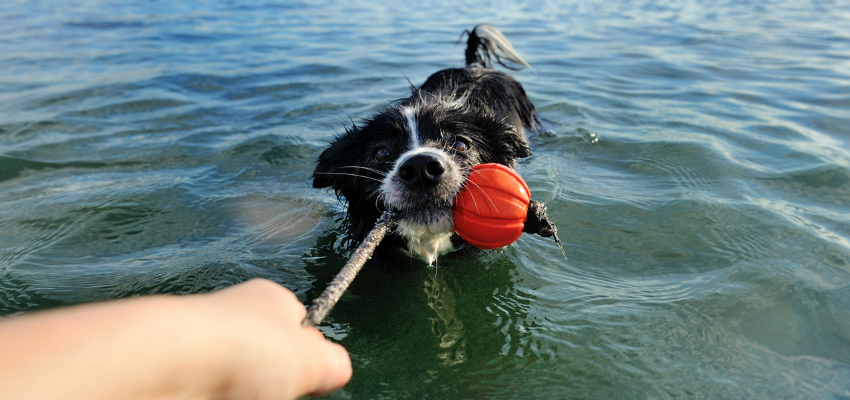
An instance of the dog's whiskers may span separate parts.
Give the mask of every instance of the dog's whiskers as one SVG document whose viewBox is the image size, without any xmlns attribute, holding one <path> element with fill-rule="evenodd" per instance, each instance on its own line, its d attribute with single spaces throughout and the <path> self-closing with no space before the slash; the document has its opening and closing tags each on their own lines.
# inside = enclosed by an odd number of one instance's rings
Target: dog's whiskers
<svg viewBox="0 0 850 400">
<path fill-rule="evenodd" d="M 467 180 L 467 183 L 471 183 L 476 186 L 476 187 L 491 204 L 492 204 L 494 211 L 497 211 L 498 209 L 494 202 L 486 192 L 479 185 L 474 182 Z"/>
<path fill-rule="evenodd" d="M 473 196 L 470 194 L 476 209 L 476 211 L 480 213 L 480 209 L 475 198 L 475 196 Z M 467 183 L 473 183 L 468 180 L 464 182 L 463 189 L 466 189 L 467 187 Z M 459 193 L 458 196 L 460 193 L 459 191 Z"/>
<path fill-rule="evenodd" d="M 372 168 L 367 167 L 350 165 L 351 166 L 342 166 L 338 168 L 357 168 L 367 170 L 375 173 L 382 176 L 387 177 L 388 173 Z"/>
<path fill-rule="evenodd" d="M 357 177 L 361 178 L 368 179 L 383 183 L 383 181 L 379 179 L 362 175 L 355 174 L 351 173 L 344 173 L 324 172 L 314 172 L 315 174 L 332 175 L 341 175 Z"/>
<path fill-rule="evenodd" d="M 381 199 L 381 195 L 377 195 L 376 197 L 375 195 L 375 206 L 378 210 L 383 212 L 382 209 L 382 207 L 380 207 L 379 203 Z"/>
</svg>

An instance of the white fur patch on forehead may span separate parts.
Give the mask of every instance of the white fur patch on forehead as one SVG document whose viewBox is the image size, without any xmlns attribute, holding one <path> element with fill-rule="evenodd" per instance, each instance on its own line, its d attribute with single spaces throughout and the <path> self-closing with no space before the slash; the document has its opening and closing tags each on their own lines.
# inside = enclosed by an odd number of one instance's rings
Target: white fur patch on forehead
<svg viewBox="0 0 850 400">
<path fill-rule="evenodd" d="M 416 112 L 417 110 L 411 107 L 403 107 L 402 110 L 402 114 L 406 117 L 407 123 L 406 129 L 408 134 L 410 138 L 410 145 L 412 149 L 415 149 L 421 147 L 421 142 L 419 138 L 418 127 L 418 123 L 416 119 Z"/>
</svg>

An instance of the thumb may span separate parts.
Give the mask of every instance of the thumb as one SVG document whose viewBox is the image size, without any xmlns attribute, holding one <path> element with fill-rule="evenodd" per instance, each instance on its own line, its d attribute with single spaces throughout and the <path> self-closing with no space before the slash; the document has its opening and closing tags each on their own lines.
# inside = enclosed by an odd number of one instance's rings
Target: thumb
<svg viewBox="0 0 850 400">
<path fill-rule="evenodd" d="M 310 335 L 316 338 L 317 343 L 313 350 L 315 355 L 311 358 L 314 362 L 313 369 L 314 373 L 312 379 L 307 381 L 312 381 L 312 386 L 305 391 L 312 396 L 322 396 L 342 387 L 349 381 L 352 375 L 352 368 L 349 353 L 340 345 L 326 340 L 322 334 L 314 328 L 305 328 L 312 331 Z"/>
</svg>

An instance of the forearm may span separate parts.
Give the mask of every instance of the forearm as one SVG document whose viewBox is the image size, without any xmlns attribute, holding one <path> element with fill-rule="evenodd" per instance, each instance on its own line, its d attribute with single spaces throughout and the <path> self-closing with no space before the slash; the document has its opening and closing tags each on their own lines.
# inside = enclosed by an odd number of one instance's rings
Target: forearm
<svg viewBox="0 0 850 400">
<path fill-rule="evenodd" d="M 61 399 L 65 398 L 94 399 L 135 399 L 206 398 L 226 384 L 225 371 L 228 362 L 223 341 L 226 337 L 214 332 L 206 332 L 201 327 L 209 324 L 202 320 L 206 314 L 194 312 L 198 303 L 174 296 L 158 296 L 81 306 L 60 311 L 52 311 L 4 320 L 0 326 L 0 393 L 4 399 Z"/>
</svg>

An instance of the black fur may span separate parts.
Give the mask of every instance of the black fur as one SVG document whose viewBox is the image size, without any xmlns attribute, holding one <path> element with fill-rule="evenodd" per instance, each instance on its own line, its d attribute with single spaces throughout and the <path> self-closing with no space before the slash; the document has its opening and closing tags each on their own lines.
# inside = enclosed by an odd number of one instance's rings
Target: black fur
<svg viewBox="0 0 850 400">
<path fill-rule="evenodd" d="M 420 147 L 442 152 L 459 171 L 464 182 L 471 167 L 478 164 L 495 162 L 514 167 L 517 159 L 532 155 L 525 135 L 526 130 L 536 129 L 539 123 L 534 107 L 519 82 L 507 74 L 488 68 L 488 62 L 493 56 L 501 63 L 502 58 L 527 66 L 504 39 L 492 26 L 482 25 L 469 32 L 467 55 L 475 55 L 465 68 L 442 70 L 429 77 L 423 85 L 413 90 L 411 96 L 394 102 L 372 118 L 346 128 L 345 133 L 337 137 L 319 157 L 312 185 L 317 188 L 331 188 L 340 199 L 344 198 L 348 204 L 345 221 L 352 245 L 359 243 L 372 228 L 380 215 L 387 207 L 386 193 L 382 193 L 382 184 L 390 178 L 384 177 L 393 169 L 400 157 L 412 150 L 411 130 L 418 133 Z M 432 188 L 402 187 L 405 197 L 402 213 L 407 212 L 410 219 L 428 225 L 440 215 L 437 211 L 432 215 L 429 210 L 444 210 L 449 207 L 457 185 L 446 176 L 446 184 L 441 181 Z M 385 242 L 406 245 L 400 235 L 391 235 Z M 498 34 L 495 42 L 477 34 L 483 32 L 492 36 Z M 510 49 L 511 53 L 491 53 L 506 46 Z M 414 128 L 410 128 L 410 116 L 415 113 Z M 465 152 L 455 150 L 464 147 L 458 143 L 467 144 Z M 376 157 L 379 151 L 388 157 Z"/>
</svg>

